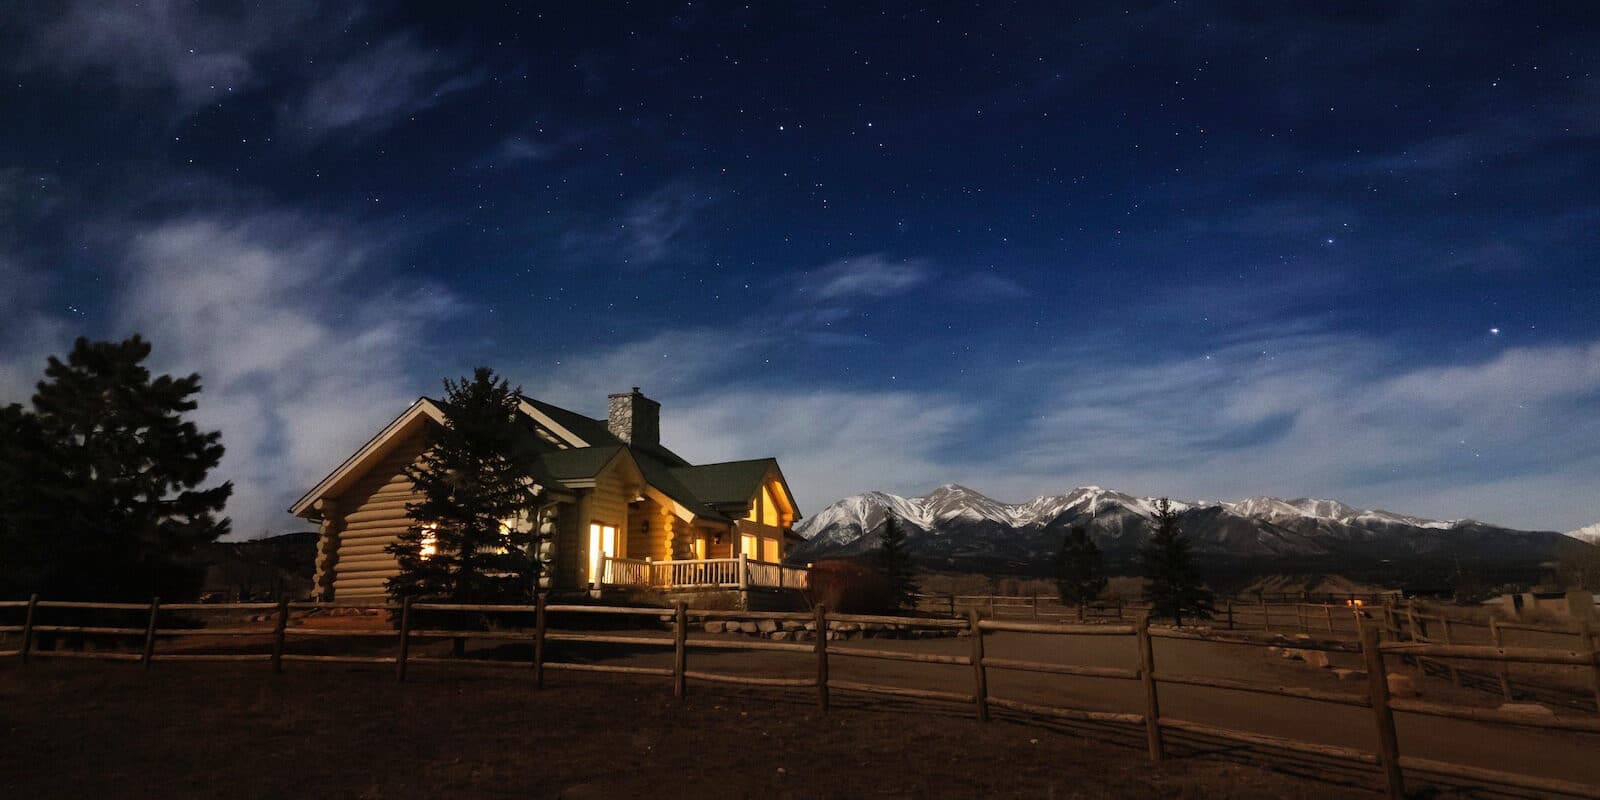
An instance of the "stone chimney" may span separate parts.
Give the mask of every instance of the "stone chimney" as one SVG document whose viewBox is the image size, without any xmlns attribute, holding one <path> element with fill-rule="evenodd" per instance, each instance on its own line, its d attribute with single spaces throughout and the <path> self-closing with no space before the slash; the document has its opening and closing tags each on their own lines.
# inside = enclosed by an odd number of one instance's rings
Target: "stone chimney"
<svg viewBox="0 0 1600 800">
<path fill-rule="evenodd" d="M 631 392 L 608 395 L 608 428 L 612 434 L 630 445 L 658 445 L 660 436 L 659 426 L 660 404 L 642 395 L 638 387 L 633 387 Z"/>
</svg>

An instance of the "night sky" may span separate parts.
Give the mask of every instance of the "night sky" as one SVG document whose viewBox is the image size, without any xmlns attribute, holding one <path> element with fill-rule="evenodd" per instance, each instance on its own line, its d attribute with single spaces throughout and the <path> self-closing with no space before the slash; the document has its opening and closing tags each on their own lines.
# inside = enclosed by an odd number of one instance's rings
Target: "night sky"
<svg viewBox="0 0 1600 800">
<path fill-rule="evenodd" d="M 152 338 L 158 369 L 203 374 L 200 420 L 223 431 L 238 535 L 298 528 L 282 509 L 438 380 L 490 364 L 534 396 L 603 416 L 606 394 L 636 385 L 662 402 L 665 442 L 694 461 L 778 456 L 805 512 L 864 489 L 919 493 L 953 480 L 1011 502 L 1087 484 L 1187 499 L 1316 496 L 1422 515 L 1563 530 L 1600 520 L 1600 16 L 1590 3 L 1311 4 L 1319 13 L 1280 11 L 1277 4 L 1144 3 L 1091 11 L 1088 4 L 974 4 L 865 10 L 861 4 L 448 4 L 449 13 L 378 4 L 131 2 L 27 2 L 0 23 L 0 402 L 25 401 L 45 362 L 77 336 Z"/>
</svg>

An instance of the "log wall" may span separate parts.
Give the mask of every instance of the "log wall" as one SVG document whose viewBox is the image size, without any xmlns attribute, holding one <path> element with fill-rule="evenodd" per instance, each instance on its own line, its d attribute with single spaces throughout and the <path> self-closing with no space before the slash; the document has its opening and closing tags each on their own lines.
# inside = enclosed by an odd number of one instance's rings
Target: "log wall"
<svg viewBox="0 0 1600 800">
<path fill-rule="evenodd" d="M 323 525 L 333 534 L 325 533 L 324 542 L 334 541 L 333 553 L 328 565 L 332 580 L 326 580 L 332 599 L 339 601 L 384 598 L 386 580 L 399 573 L 396 558 L 384 549 L 411 525 L 404 506 L 414 498 L 414 484 L 402 473 L 405 467 L 414 463 L 427 446 L 428 436 L 423 432 L 397 444 L 395 449 L 364 476 L 347 492 L 329 504 L 336 510 Z"/>
</svg>

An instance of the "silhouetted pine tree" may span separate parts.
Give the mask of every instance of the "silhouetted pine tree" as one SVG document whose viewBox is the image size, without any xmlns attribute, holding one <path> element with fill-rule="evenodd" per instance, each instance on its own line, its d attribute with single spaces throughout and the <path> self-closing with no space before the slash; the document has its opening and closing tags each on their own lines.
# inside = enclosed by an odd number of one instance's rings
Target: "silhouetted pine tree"
<svg viewBox="0 0 1600 800">
<path fill-rule="evenodd" d="M 233 491 L 230 483 L 199 489 L 224 453 L 218 432 L 202 432 L 183 415 L 197 408 L 192 396 L 201 391 L 199 375 L 153 377 L 143 363 L 152 346 L 137 335 L 122 342 L 93 342 L 79 337 L 65 362 L 52 356 L 32 402 L 32 413 L 13 405 L 0 412 L 0 545 L 0 583 L 10 595 L 28 590 L 59 599 L 146 600 L 153 595 L 177 599 L 196 595 L 204 574 L 198 551 L 229 531 L 229 520 L 216 517 Z"/>
<path fill-rule="evenodd" d="M 1141 550 L 1141 558 L 1147 580 L 1145 593 L 1155 616 L 1172 616 L 1175 625 L 1181 625 L 1185 613 L 1201 618 L 1211 618 L 1211 593 L 1202 588 L 1202 582 L 1193 561 L 1189 540 L 1182 534 L 1177 516 L 1166 497 L 1158 501 L 1153 521 L 1154 533 Z"/>
<path fill-rule="evenodd" d="M 1081 620 L 1084 605 L 1097 599 L 1109 584 L 1105 573 L 1103 555 L 1082 526 L 1075 526 L 1066 535 L 1061 548 L 1056 555 L 1055 571 L 1058 592 L 1063 605 L 1076 606 Z"/>
<path fill-rule="evenodd" d="M 886 581 L 893 607 L 898 609 L 915 607 L 919 586 L 915 576 L 914 569 L 906 544 L 906 535 L 892 515 L 885 519 L 883 530 L 880 534 L 881 548 L 879 555 L 880 570 Z"/>
<path fill-rule="evenodd" d="M 512 389 L 489 368 L 479 367 L 471 379 L 444 380 L 443 423 L 429 449 L 405 472 L 420 499 L 406 505 L 411 526 L 386 548 L 399 561 L 399 574 L 387 580 L 387 592 L 397 600 L 408 596 L 463 603 L 526 602 L 534 597 L 542 566 L 538 558 L 536 533 L 529 529 L 544 489 L 532 481 L 537 455 L 519 424 L 519 389 Z"/>
</svg>

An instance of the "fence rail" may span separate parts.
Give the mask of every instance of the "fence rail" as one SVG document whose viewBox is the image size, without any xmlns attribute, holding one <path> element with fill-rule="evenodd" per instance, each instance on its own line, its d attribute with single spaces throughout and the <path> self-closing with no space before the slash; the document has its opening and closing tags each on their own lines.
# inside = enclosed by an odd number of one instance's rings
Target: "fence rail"
<svg viewBox="0 0 1600 800">
<path fill-rule="evenodd" d="M 147 604 L 40 601 L 36 596 L 25 602 L 5 601 L 0 607 L 27 609 L 19 649 L 6 652 L 24 661 L 45 656 L 136 661 L 148 669 L 153 661 L 267 661 L 277 673 L 288 663 L 389 664 L 404 683 L 410 664 L 523 667 L 532 671 L 534 687 L 543 688 L 548 671 L 595 672 L 671 679 L 674 696 L 684 697 L 689 682 L 813 690 L 822 711 L 829 709 L 831 691 L 910 698 L 970 705 L 978 720 L 989 720 L 991 708 L 1069 720 L 1115 723 L 1143 728 L 1150 758 L 1159 764 L 1166 756 L 1166 732 L 1174 731 L 1379 767 L 1390 798 L 1403 797 L 1406 771 L 1481 784 L 1600 799 L 1599 785 L 1401 756 L 1394 721 L 1395 712 L 1553 731 L 1600 734 L 1600 718 L 1539 718 L 1490 709 L 1390 698 L 1385 655 L 1586 666 L 1600 674 L 1600 662 L 1592 643 L 1585 649 L 1510 648 L 1379 640 L 1384 628 L 1376 619 L 1359 625 L 1359 644 L 1334 640 L 1293 640 L 1295 648 L 1362 654 L 1368 673 L 1367 692 L 1331 692 L 1175 672 L 1157 667 L 1152 640 L 1166 638 L 1255 647 L 1284 643 L 1283 639 L 1180 629 L 1152 629 L 1146 613 L 1133 625 L 1083 625 L 983 619 L 973 608 L 961 619 L 827 613 L 821 604 L 809 613 L 690 610 L 680 601 L 670 608 L 547 604 L 542 597 L 533 605 L 476 605 L 412 602 L 355 606 L 326 603 L 242 603 L 161 605 L 158 598 Z M 1228 692 L 1247 692 L 1370 709 L 1378 736 L 1376 752 L 1231 729 L 1162 713 L 1160 699 L 1162 685 L 1183 685 Z M 994 695 L 988 687 L 988 671 L 994 669 L 1137 681 L 1143 686 L 1143 713 L 1114 712 L 1048 705 Z M 1139 660 L 1137 669 L 1086 666 L 986 656 L 985 637 L 1002 632 L 1047 636 L 1119 637 L 1132 640 Z M 228 636 L 265 633 L 236 628 L 192 629 L 159 627 L 162 612 L 275 610 L 270 653 L 156 653 L 158 639 L 170 636 Z M 830 623 L 860 622 L 959 630 L 970 639 L 971 654 L 955 656 L 829 644 Z M 830 677 L 830 662 L 837 657 L 970 667 L 971 685 L 954 690 L 847 681 Z M 688 668 L 692 649 L 778 651 L 815 656 L 815 675 L 797 678 L 724 674 Z M 689 637 L 689 619 L 738 618 L 809 622 L 816 635 L 812 643 Z M 668 649 L 674 654 L 671 668 L 556 661 L 548 653 L 548 642 L 597 643 Z M 415 656 L 410 651 L 414 639 L 473 638 L 526 642 L 533 648 L 531 661 Z M 290 609 L 352 608 L 381 609 L 396 616 L 396 631 L 334 631 L 288 627 Z M 667 621 L 670 636 L 551 630 L 550 614 L 638 617 Z M 533 630 L 458 630 L 414 627 L 416 612 L 532 614 Z M 394 640 L 396 655 L 311 654 L 285 653 L 286 641 L 302 636 L 356 636 Z M 128 636 L 142 641 L 142 652 L 34 651 L 38 633 Z M 147 616 L 143 626 L 72 626 L 39 624 L 39 609 L 143 611 Z"/>
</svg>

